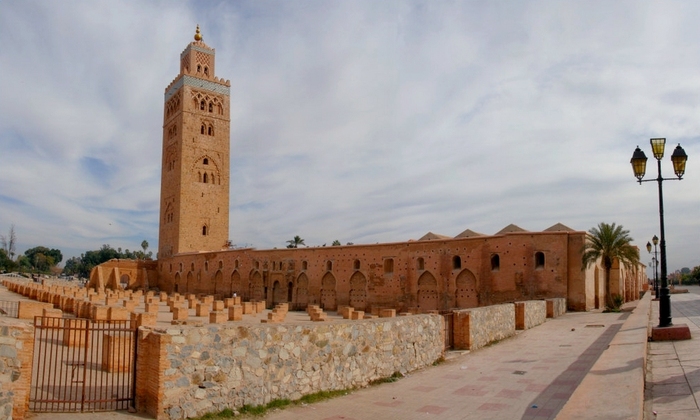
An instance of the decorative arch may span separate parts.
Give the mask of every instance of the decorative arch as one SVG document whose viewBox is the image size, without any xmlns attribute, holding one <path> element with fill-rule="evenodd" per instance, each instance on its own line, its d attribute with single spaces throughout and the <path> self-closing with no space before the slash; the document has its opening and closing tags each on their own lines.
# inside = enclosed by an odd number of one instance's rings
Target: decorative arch
<svg viewBox="0 0 700 420">
<path fill-rule="evenodd" d="M 178 294 L 181 287 L 180 285 L 182 281 L 181 277 L 180 272 L 177 272 L 175 275 L 173 285 L 173 292 Z"/>
<path fill-rule="evenodd" d="M 367 280 L 365 276 L 360 272 L 356 271 L 350 279 L 350 300 L 349 305 L 356 309 L 364 311 L 366 307 L 367 293 Z"/>
<path fill-rule="evenodd" d="M 478 291 L 476 277 L 469 269 L 463 269 L 456 278 L 455 303 L 458 308 L 469 308 L 478 307 L 479 304 L 478 299 Z"/>
<path fill-rule="evenodd" d="M 321 286 L 321 307 L 326 310 L 337 310 L 336 291 L 336 280 L 332 273 L 327 272 L 322 279 Z"/>
<path fill-rule="evenodd" d="M 437 281 L 433 275 L 430 272 L 426 271 L 418 278 L 418 295 L 417 297 L 418 307 L 421 312 L 426 312 L 439 309 L 439 297 Z"/>
</svg>

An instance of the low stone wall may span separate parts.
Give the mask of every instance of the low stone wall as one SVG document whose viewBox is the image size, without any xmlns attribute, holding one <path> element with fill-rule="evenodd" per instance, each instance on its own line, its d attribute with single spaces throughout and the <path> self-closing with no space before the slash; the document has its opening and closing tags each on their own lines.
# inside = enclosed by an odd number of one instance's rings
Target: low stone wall
<svg viewBox="0 0 700 420">
<path fill-rule="evenodd" d="M 546 302 L 542 300 L 534 300 L 532 301 L 515 302 L 515 321 L 516 329 L 521 330 L 529 329 L 539 325 L 545 322 L 547 313 Z"/>
<path fill-rule="evenodd" d="M 31 382 L 31 372 L 34 343 L 34 330 L 33 326 L 12 319 L 0 318 L 0 419 L 24 419 L 28 405 L 29 393 Z"/>
<path fill-rule="evenodd" d="M 140 332 L 138 370 L 148 377 L 147 381 L 137 381 L 137 409 L 160 419 L 182 419 L 229 408 L 264 404 L 276 399 L 300 399 L 303 395 L 328 390 L 337 390 L 365 386 L 371 381 L 390 376 L 396 372 L 405 373 L 430 365 L 444 355 L 444 320 L 442 316 L 426 314 L 385 319 L 297 325 L 267 324 L 256 326 L 223 324 L 200 327 L 183 326 L 149 330 L 143 327 Z"/>
<path fill-rule="evenodd" d="M 566 298 L 552 298 L 550 299 L 546 299 L 546 305 L 547 309 L 546 318 L 555 318 L 560 316 L 566 313 L 567 309 Z"/>
<path fill-rule="evenodd" d="M 496 305 L 455 311 L 453 321 L 453 345 L 455 349 L 465 349 L 474 350 L 485 346 L 496 341 L 515 335 L 515 308 L 513 304 Z"/>
</svg>

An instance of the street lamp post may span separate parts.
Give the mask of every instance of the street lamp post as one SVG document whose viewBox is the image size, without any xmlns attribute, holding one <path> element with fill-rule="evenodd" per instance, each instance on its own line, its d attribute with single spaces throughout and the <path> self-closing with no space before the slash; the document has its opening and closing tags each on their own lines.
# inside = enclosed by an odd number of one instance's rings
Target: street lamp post
<svg viewBox="0 0 700 420">
<path fill-rule="evenodd" d="M 659 242 L 659 239 L 655 234 L 652 239 L 654 247 L 654 253 L 652 259 L 653 266 L 652 267 L 654 271 L 654 282 L 653 284 L 655 296 L 658 300 L 659 295 L 658 272 L 658 259 L 657 246 Z M 649 253 L 651 253 L 652 243 L 648 242 L 646 246 Z"/>
<path fill-rule="evenodd" d="M 661 171 L 661 159 L 663 158 L 666 140 L 665 138 L 651 138 L 650 142 L 653 154 L 657 161 L 658 175 L 656 179 L 643 179 L 646 171 L 646 166 L 647 158 L 643 151 L 637 146 L 630 161 L 632 165 L 634 174 L 639 183 L 657 180 L 658 185 L 660 229 L 661 286 L 659 298 L 659 327 L 664 327 L 671 326 L 672 322 L 670 302 L 670 295 L 668 287 L 666 249 L 664 222 L 662 182 L 665 180 L 675 180 L 676 178 L 669 178 L 663 179 Z M 674 150 L 671 158 L 676 176 L 679 181 L 684 174 L 686 162 L 688 157 L 683 149 L 679 144 Z"/>
</svg>

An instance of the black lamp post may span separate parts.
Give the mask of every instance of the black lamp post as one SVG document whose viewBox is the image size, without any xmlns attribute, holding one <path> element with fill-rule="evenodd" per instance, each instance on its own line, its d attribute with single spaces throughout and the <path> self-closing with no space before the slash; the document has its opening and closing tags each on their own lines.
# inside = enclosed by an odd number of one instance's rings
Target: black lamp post
<svg viewBox="0 0 700 420">
<path fill-rule="evenodd" d="M 659 295 L 658 274 L 658 259 L 657 246 L 659 242 L 659 239 L 655 234 L 652 239 L 654 247 L 654 255 L 652 259 L 654 274 L 654 288 L 655 296 L 658 300 Z M 652 243 L 648 242 L 646 246 L 649 253 L 651 253 Z"/>
<path fill-rule="evenodd" d="M 670 300 L 667 277 L 667 264 L 664 222 L 662 182 L 665 180 L 673 180 L 677 178 L 671 178 L 663 179 L 661 171 L 661 159 L 663 158 L 666 138 L 651 138 L 650 142 L 653 154 L 657 161 L 658 175 L 656 179 L 643 180 L 646 170 L 646 166 L 647 158 L 643 151 L 637 146 L 633 154 L 631 161 L 635 177 L 637 178 L 639 183 L 657 180 L 658 186 L 660 225 L 660 230 L 661 286 L 659 298 L 659 327 L 671 326 L 672 322 Z M 683 149 L 679 144 L 675 149 L 671 157 L 675 173 L 679 181 L 684 174 L 686 162 L 688 157 Z"/>
</svg>

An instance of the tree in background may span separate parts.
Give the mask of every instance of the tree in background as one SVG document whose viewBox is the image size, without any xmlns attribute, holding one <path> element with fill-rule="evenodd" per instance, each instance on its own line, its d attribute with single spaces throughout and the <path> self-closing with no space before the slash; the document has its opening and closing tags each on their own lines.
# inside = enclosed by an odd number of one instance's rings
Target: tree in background
<svg viewBox="0 0 700 420">
<path fill-rule="evenodd" d="M 149 247 L 149 242 L 148 244 L 147 240 L 143 240 L 141 244 L 141 246 L 143 250 L 144 254 L 145 254 L 148 247 Z"/>
<path fill-rule="evenodd" d="M 336 240 L 333 241 L 332 246 L 341 246 L 341 242 L 340 241 L 336 239 Z"/>
<path fill-rule="evenodd" d="M 596 227 L 589 229 L 586 242 L 584 246 L 582 260 L 584 267 L 588 267 L 594 264 L 599 258 L 603 265 L 605 272 L 606 306 L 608 310 L 614 310 L 619 309 L 619 305 L 616 305 L 610 290 L 610 274 L 614 260 L 618 260 L 620 264 L 629 269 L 634 269 L 639 263 L 639 254 L 637 249 L 631 245 L 632 239 L 629 235 L 629 231 L 623 229 L 622 225 L 617 226 L 615 223 L 609 224 L 602 222 Z"/>
<path fill-rule="evenodd" d="M 297 248 L 301 245 L 305 246 L 304 239 L 297 235 L 291 240 L 288 240 L 287 243 L 288 243 L 287 248 Z"/>
<path fill-rule="evenodd" d="M 17 270 L 17 265 L 7 254 L 6 249 L 0 249 L 0 272 L 11 272 Z"/>
<path fill-rule="evenodd" d="M 15 228 L 14 224 L 12 224 L 9 231 L 8 236 L 0 235 L 0 243 L 7 256 L 12 260 L 14 259 L 16 244 L 16 237 Z"/>
<path fill-rule="evenodd" d="M 29 266 L 29 270 L 47 273 L 51 271 L 51 269 L 61 262 L 63 257 L 61 251 L 57 249 L 52 249 L 42 246 L 38 246 L 25 251 L 24 255 L 26 258 L 26 262 Z"/>
</svg>

